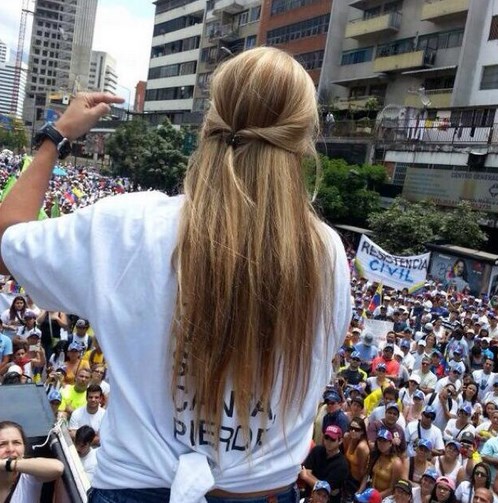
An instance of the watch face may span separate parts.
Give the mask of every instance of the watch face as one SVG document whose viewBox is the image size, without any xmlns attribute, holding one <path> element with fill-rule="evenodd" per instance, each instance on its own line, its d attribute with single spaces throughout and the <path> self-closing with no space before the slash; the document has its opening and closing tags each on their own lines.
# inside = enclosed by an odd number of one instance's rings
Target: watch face
<svg viewBox="0 0 498 503">
<path fill-rule="evenodd" d="M 67 157 L 71 152 L 71 144 L 67 138 L 65 138 L 58 144 L 57 148 L 59 153 L 59 159 L 63 159 Z"/>
</svg>

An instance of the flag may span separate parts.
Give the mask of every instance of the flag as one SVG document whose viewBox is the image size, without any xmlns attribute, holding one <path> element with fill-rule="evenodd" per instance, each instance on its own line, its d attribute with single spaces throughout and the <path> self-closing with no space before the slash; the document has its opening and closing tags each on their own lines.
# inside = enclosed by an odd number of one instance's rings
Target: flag
<svg viewBox="0 0 498 503">
<path fill-rule="evenodd" d="M 50 216 L 51 218 L 55 218 L 60 216 L 60 210 L 58 198 L 55 198 L 51 209 Z"/>
<path fill-rule="evenodd" d="M 383 290 L 382 283 L 381 283 L 380 282 L 372 298 L 368 307 L 369 312 L 373 312 L 377 307 L 381 305 L 382 301 L 382 288 Z"/>
<path fill-rule="evenodd" d="M 363 309 L 361 316 L 361 318 L 360 322 L 361 328 L 364 328 L 365 322 L 368 318 L 366 309 Z"/>
</svg>

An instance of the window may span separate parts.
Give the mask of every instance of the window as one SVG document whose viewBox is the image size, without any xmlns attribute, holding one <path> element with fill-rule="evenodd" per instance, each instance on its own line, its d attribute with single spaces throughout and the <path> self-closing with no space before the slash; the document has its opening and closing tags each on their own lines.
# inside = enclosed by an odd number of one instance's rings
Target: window
<svg viewBox="0 0 498 503">
<path fill-rule="evenodd" d="M 410 38 L 408 39 L 398 40 L 394 42 L 389 44 L 379 45 L 376 52 L 376 57 L 385 57 L 410 52 L 415 49 L 415 38 Z"/>
<path fill-rule="evenodd" d="M 267 45 L 276 45 L 286 43 L 291 40 L 295 40 L 320 34 L 327 32 L 330 18 L 330 14 L 321 16 L 271 30 L 267 32 Z"/>
<path fill-rule="evenodd" d="M 259 6 L 255 7 L 250 10 L 249 21 L 250 23 L 255 22 L 259 20 L 260 19 L 261 7 L 262 6 Z"/>
<path fill-rule="evenodd" d="M 494 15 L 491 20 L 489 36 L 488 40 L 497 40 L 498 38 L 498 15 Z"/>
<path fill-rule="evenodd" d="M 245 45 L 245 49 L 255 48 L 257 40 L 257 36 L 255 35 L 251 35 L 246 38 Z"/>
<path fill-rule="evenodd" d="M 242 26 L 248 24 L 249 16 L 249 10 L 239 13 L 237 17 L 237 23 L 235 23 L 239 26 Z"/>
<path fill-rule="evenodd" d="M 291 10 L 308 5 L 311 5 L 320 1 L 321 0 L 273 0 L 271 7 L 271 16 L 279 14 Z"/>
<path fill-rule="evenodd" d="M 491 65 L 489 66 L 484 66 L 483 68 L 480 87 L 481 90 L 498 89 L 498 65 Z"/>
<path fill-rule="evenodd" d="M 454 47 L 458 47 L 462 46 L 464 30 L 460 28 L 459 30 L 423 35 L 419 37 L 417 47 L 418 50 L 427 49 L 434 49 L 432 50 L 445 49 Z"/>
<path fill-rule="evenodd" d="M 194 86 L 182 86 L 180 87 L 174 87 L 158 89 L 150 89 L 146 91 L 146 101 L 156 101 L 167 100 L 184 99 L 188 99 L 193 97 L 193 92 Z"/>
<path fill-rule="evenodd" d="M 373 56 L 373 47 L 369 47 L 365 48 L 351 51 L 347 51 L 343 52 L 341 60 L 341 65 L 345 65 L 356 64 L 371 61 Z"/>
<path fill-rule="evenodd" d="M 311 70 L 323 67 L 322 66 L 323 62 L 324 51 L 322 50 L 317 51 L 296 55 L 295 58 L 306 70 Z"/>
</svg>

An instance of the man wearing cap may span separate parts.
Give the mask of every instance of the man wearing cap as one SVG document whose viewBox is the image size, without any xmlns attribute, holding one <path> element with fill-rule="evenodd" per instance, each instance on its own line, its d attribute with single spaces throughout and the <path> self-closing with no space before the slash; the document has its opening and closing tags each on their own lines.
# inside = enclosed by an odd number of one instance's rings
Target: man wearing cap
<svg viewBox="0 0 498 503">
<path fill-rule="evenodd" d="M 493 390 L 493 385 L 497 376 L 497 374 L 493 372 L 494 363 L 492 358 L 485 358 L 482 369 L 473 371 L 472 374 L 473 379 L 478 386 L 478 397 L 481 402 L 484 397 L 488 392 Z"/>
<path fill-rule="evenodd" d="M 386 368 L 386 378 L 396 380 L 398 377 L 400 363 L 394 358 L 394 352 L 395 348 L 394 344 L 389 343 L 385 345 L 382 351 L 382 355 L 378 356 L 372 362 L 372 368 L 377 368 L 380 363 L 384 364 Z"/>
<path fill-rule="evenodd" d="M 433 424 L 433 422 L 436 417 L 436 409 L 430 405 L 426 405 L 423 410 L 420 420 L 411 421 L 407 426 L 405 432 L 406 440 L 408 444 L 407 453 L 409 457 L 415 456 L 415 450 L 418 443 L 421 439 L 427 440 L 431 443 L 432 449 L 432 454 L 436 456 L 441 455 L 444 451 L 444 446 L 443 437 L 440 429 Z"/>
<path fill-rule="evenodd" d="M 318 480 L 313 487 L 313 489 L 310 497 L 301 499 L 299 503 L 328 503 L 331 490 L 330 486 L 327 481 Z"/>
<path fill-rule="evenodd" d="M 468 431 L 464 431 L 460 436 L 461 453 L 462 461 L 462 467 L 464 468 L 466 476 L 468 480 L 472 480 L 472 473 L 474 466 L 482 461 L 481 455 L 476 448 L 475 435 Z"/>
<path fill-rule="evenodd" d="M 340 450 L 342 443 L 343 434 L 341 429 L 337 426 L 332 425 L 327 427 L 324 433 L 323 445 L 318 445 L 312 448 L 303 464 L 303 468 L 298 476 L 311 488 L 320 480 L 326 480 L 331 488 L 330 503 L 340 503 L 343 489 L 344 483 L 348 476 L 349 470 L 347 461 L 344 455 Z"/>
<path fill-rule="evenodd" d="M 413 356 L 410 352 L 411 344 L 410 340 L 403 338 L 400 342 L 399 347 L 403 354 L 403 357 L 400 363 L 405 366 L 410 373 L 412 372 L 414 368 L 415 360 Z"/>
<path fill-rule="evenodd" d="M 347 384 L 352 385 L 357 385 L 361 383 L 364 385 L 366 384 L 367 374 L 365 371 L 360 368 L 361 359 L 359 351 L 353 351 L 350 356 L 349 365 L 340 368 L 339 371 L 338 376 L 343 377 Z"/>
<path fill-rule="evenodd" d="M 416 485 L 413 489 L 413 503 L 425 503 L 430 500 L 430 497 L 435 486 L 437 479 L 439 475 L 436 469 L 432 465 L 426 469 L 422 476 L 420 480 L 420 485 Z"/>
<path fill-rule="evenodd" d="M 399 479 L 394 485 L 393 494 L 383 499 L 383 503 L 411 503 L 413 498 L 413 487 L 410 481 L 406 479 Z"/>
<path fill-rule="evenodd" d="M 421 362 L 421 370 L 415 370 L 412 374 L 418 375 L 420 378 L 419 390 L 420 389 L 427 395 L 434 392 L 437 382 L 437 376 L 430 370 L 431 362 L 431 358 L 427 355 L 423 355 Z"/>
<path fill-rule="evenodd" d="M 338 392 L 334 390 L 329 390 L 324 395 L 324 399 L 327 406 L 327 412 L 323 418 L 322 429 L 323 434 L 329 426 L 336 426 L 340 428 L 343 434 L 348 431 L 349 423 L 349 418 L 342 409 L 342 399 Z"/>
<path fill-rule="evenodd" d="M 363 341 L 355 345 L 355 351 L 359 352 L 362 363 L 369 369 L 372 361 L 378 354 L 378 347 L 374 345 L 374 335 L 368 332 L 363 335 Z"/>
<path fill-rule="evenodd" d="M 380 305 L 379 308 L 379 314 L 378 314 L 374 316 L 374 320 L 387 321 L 388 321 L 387 306 L 385 305 Z"/>
<path fill-rule="evenodd" d="M 464 337 L 464 333 L 461 328 L 457 328 L 452 334 L 448 342 L 446 349 L 446 358 L 449 362 L 454 356 L 454 352 L 457 350 L 461 351 L 461 355 L 464 359 L 468 358 L 469 349 L 467 341 Z"/>
<path fill-rule="evenodd" d="M 421 369 L 421 367 L 422 359 L 427 355 L 425 354 L 426 342 L 424 339 L 419 339 L 416 343 L 415 350 L 412 354 L 414 361 L 413 367 L 413 371 L 417 371 Z"/>
<path fill-rule="evenodd" d="M 393 435 L 393 445 L 397 454 L 404 457 L 407 448 L 406 439 L 403 427 L 398 424 L 398 420 L 400 415 L 400 408 L 396 402 L 391 402 L 386 404 L 385 409 L 385 416 L 383 419 L 369 422 L 367 430 L 367 437 L 370 448 L 373 449 L 376 441 L 378 431 L 382 429 L 388 430 Z"/>
<path fill-rule="evenodd" d="M 68 339 L 69 343 L 73 342 L 73 341 L 77 342 L 84 347 L 84 351 L 87 351 L 92 348 L 93 338 L 87 333 L 89 328 L 89 322 L 86 320 L 81 318 L 76 321 L 74 333 Z"/>
<path fill-rule="evenodd" d="M 41 338 L 41 330 L 36 327 L 36 314 L 30 310 L 26 310 L 24 316 L 24 324 L 17 329 L 17 334 L 15 334 L 25 340 L 29 337 L 30 334 L 35 333 Z"/>
</svg>

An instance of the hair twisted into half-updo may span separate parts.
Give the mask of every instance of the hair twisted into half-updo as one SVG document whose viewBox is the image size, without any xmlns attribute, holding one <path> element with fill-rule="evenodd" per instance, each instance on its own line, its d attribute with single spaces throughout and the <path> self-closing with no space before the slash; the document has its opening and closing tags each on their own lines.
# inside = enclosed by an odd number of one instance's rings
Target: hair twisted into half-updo
<svg viewBox="0 0 498 503">
<path fill-rule="evenodd" d="M 314 84 L 304 68 L 285 52 L 272 48 L 258 48 L 241 53 L 217 69 L 211 83 L 211 104 L 202 129 L 199 147 L 191 161 L 184 184 L 186 200 L 183 210 L 175 259 L 179 281 L 175 321 L 172 328 L 175 347 L 174 376 L 184 374 L 187 389 L 195 396 L 197 422 L 204 419 L 219 429 L 226 387 L 229 383 L 233 388 L 237 416 L 247 436 L 250 414 L 257 400 L 266 405 L 273 393 L 278 393 L 284 411 L 292 401 L 302 400 L 308 387 L 312 351 L 317 324 L 325 322 L 322 308 L 331 306 L 331 279 L 330 262 L 319 229 L 321 225 L 312 212 L 304 182 L 301 163 L 305 154 L 315 154 L 314 137 L 317 132 L 318 118 Z M 282 371 L 282 383 L 277 391 L 277 374 Z M 173 393 L 180 381 L 178 377 L 173 383 Z"/>
</svg>

